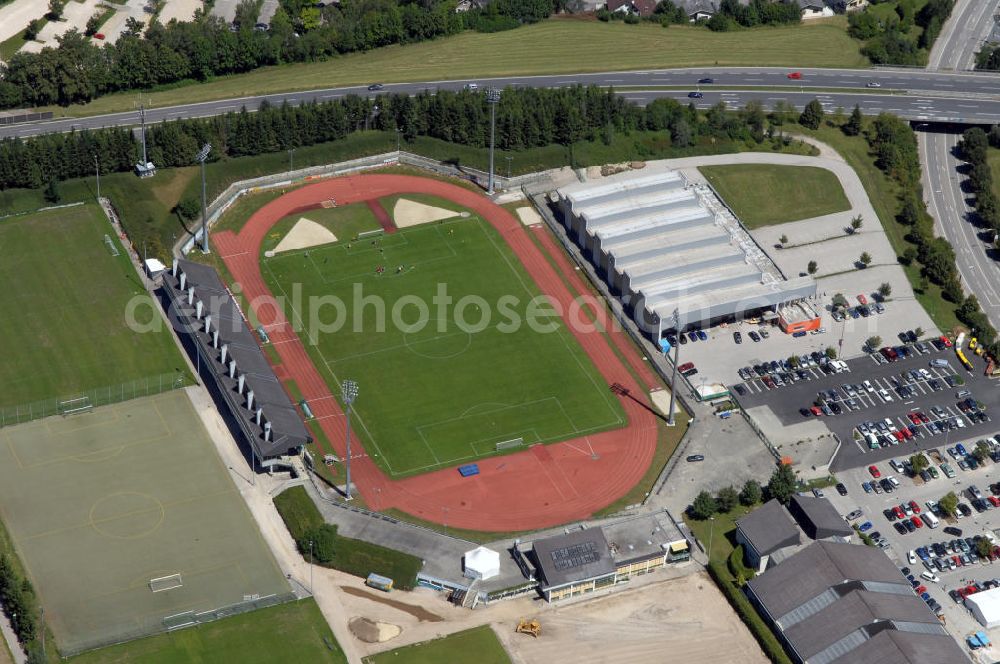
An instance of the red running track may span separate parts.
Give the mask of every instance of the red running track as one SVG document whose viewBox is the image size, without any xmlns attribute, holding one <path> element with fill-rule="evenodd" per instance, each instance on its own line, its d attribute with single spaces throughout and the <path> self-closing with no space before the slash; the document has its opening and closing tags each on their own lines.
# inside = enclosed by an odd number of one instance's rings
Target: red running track
<svg viewBox="0 0 1000 664">
<path fill-rule="evenodd" d="M 465 479 L 453 468 L 395 480 L 388 478 L 367 454 L 359 441 L 352 435 L 352 479 L 368 505 L 377 510 L 396 508 L 423 519 L 457 528 L 483 531 L 506 532 L 539 529 L 585 518 L 621 497 L 641 480 L 653 458 L 657 440 L 656 418 L 647 408 L 628 398 L 621 400 L 629 423 L 623 428 L 478 461 L 480 475 Z M 442 181 L 406 175 L 366 175 L 338 178 L 303 187 L 268 203 L 252 216 L 238 235 L 228 230 L 214 234 L 214 244 L 268 333 L 285 369 L 298 386 L 338 456 L 346 453 L 343 412 L 299 339 L 279 310 L 269 304 L 273 298 L 263 279 L 258 258 L 263 240 L 276 221 L 302 208 L 333 198 L 341 204 L 364 202 L 395 194 L 427 194 L 442 197 L 470 210 L 487 220 L 505 239 L 543 293 L 560 303 L 566 312 L 574 296 L 518 219 L 480 194 Z M 601 333 L 569 328 L 609 385 L 617 382 L 637 394 L 642 391 Z M 634 353 L 620 333 L 614 344 L 628 356 Z M 570 282 L 579 289 L 579 276 L 573 275 Z"/>
</svg>

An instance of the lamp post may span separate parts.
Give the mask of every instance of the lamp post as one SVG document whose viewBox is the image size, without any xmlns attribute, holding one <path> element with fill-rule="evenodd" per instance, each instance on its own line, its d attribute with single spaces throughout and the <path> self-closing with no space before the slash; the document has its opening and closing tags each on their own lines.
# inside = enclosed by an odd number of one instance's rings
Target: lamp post
<svg viewBox="0 0 1000 664">
<path fill-rule="evenodd" d="M 708 553 L 708 557 L 709 563 L 711 560 L 711 554 L 714 536 L 714 516 L 708 518 L 711 522 L 710 527 L 710 537 Z"/>
<path fill-rule="evenodd" d="M 196 155 L 196 160 L 201 164 L 202 194 L 202 247 L 204 253 L 209 253 L 208 223 L 207 214 L 207 201 L 206 186 L 205 163 L 212 148 L 211 143 L 206 143 Z"/>
<path fill-rule="evenodd" d="M 668 425 L 674 426 L 674 417 L 676 393 L 676 383 L 677 369 L 679 362 L 679 349 L 680 345 L 679 338 L 681 333 L 679 322 L 679 310 L 676 308 L 673 312 L 674 328 L 675 334 L 674 355 L 672 375 L 670 386 L 670 402 L 668 416 Z"/>
<path fill-rule="evenodd" d="M 488 195 L 494 195 L 494 159 L 495 137 L 495 123 L 496 107 L 500 100 L 501 94 L 501 90 L 494 88 L 489 88 L 486 93 L 486 100 L 490 107 L 491 122 L 490 127 L 489 177 L 488 184 Z"/>
<path fill-rule="evenodd" d="M 351 487 L 351 436 L 350 438 L 351 425 L 350 418 L 352 405 L 358 394 L 358 386 L 356 382 L 352 380 L 344 380 L 342 384 L 342 393 L 346 408 L 346 477 L 345 498 L 346 502 L 352 500 Z"/>
<path fill-rule="evenodd" d="M 313 540 L 310 539 L 309 543 L 310 555 L 310 585 L 309 590 L 311 595 L 314 594 L 313 591 Z"/>
</svg>

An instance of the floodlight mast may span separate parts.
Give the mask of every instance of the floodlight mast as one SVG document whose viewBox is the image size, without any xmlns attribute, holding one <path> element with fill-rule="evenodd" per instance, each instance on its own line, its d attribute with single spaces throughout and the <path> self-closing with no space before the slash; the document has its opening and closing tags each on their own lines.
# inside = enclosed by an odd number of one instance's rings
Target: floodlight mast
<svg viewBox="0 0 1000 664">
<path fill-rule="evenodd" d="M 351 488 L 351 423 L 350 419 L 353 401 L 358 397 L 358 384 L 353 380 L 348 379 L 343 381 L 342 386 L 342 395 L 346 407 L 345 411 L 346 417 L 346 461 L 345 459 L 346 473 L 345 500 L 349 501 L 353 499 Z"/>
<path fill-rule="evenodd" d="M 489 88 L 486 93 L 486 100 L 490 107 L 491 116 L 490 135 L 489 169 L 488 194 L 493 196 L 494 192 L 494 159 L 495 137 L 495 127 L 496 107 L 500 100 L 501 92 L 498 88 Z"/>
<path fill-rule="evenodd" d="M 211 143 L 206 143 L 197 154 L 195 158 L 201 165 L 202 193 L 201 199 L 202 215 L 202 248 L 204 253 L 209 253 L 209 237 L 207 211 L 206 180 L 205 171 L 205 163 L 212 148 Z"/>
</svg>

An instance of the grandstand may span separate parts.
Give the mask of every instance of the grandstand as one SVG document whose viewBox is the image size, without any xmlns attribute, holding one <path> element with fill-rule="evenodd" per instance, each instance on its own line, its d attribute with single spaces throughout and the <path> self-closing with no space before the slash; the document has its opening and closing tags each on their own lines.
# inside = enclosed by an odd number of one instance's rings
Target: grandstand
<svg viewBox="0 0 1000 664">
<path fill-rule="evenodd" d="M 264 355 L 234 299 L 214 268 L 178 258 L 163 279 L 169 317 L 196 361 L 221 410 L 231 416 L 238 425 L 244 442 L 249 445 L 257 464 L 264 469 L 285 464 L 283 457 L 297 454 L 303 445 L 312 440 L 302 420 Z"/>
<path fill-rule="evenodd" d="M 651 164 L 643 172 L 623 172 L 594 182 L 575 183 L 561 188 L 550 195 L 569 232 L 608 283 L 610 290 L 629 306 L 639 326 L 656 339 L 674 327 L 673 312 L 677 310 L 680 330 L 710 325 L 778 309 L 816 294 L 816 285 L 812 277 L 785 278 L 708 187 L 690 185 L 679 172 Z"/>
</svg>

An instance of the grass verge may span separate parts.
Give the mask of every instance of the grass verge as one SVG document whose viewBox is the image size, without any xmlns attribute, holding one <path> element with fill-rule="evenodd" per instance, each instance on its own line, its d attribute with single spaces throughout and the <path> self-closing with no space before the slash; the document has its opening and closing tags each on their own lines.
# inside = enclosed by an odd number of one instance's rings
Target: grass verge
<svg viewBox="0 0 1000 664">
<path fill-rule="evenodd" d="M 490 625 L 484 625 L 444 637 L 407 646 L 363 658 L 364 664 L 439 664 L 447 662 L 449 664 L 510 664 L 511 660 Z"/>
<path fill-rule="evenodd" d="M 130 664 L 136 662 L 147 664 L 185 664 L 193 662 L 239 662 L 243 664 L 270 664 L 274 662 L 298 662 L 344 664 L 348 661 L 312 597 L 223 619 L 217 621 L 85 653 L 67 660 L 68 664 Z"/>
<path fill-rule="evenodd" d="M 327 566 L 363 578 L 374 572 L 393 579 L 395 588 L 402 590 L 412 589 L 415 585 L 417 573 L 422 566 L 422 561 L 414 556 L 374 544 L 337 535 L 334 547 L 334 559 Z M 274 498 L 274 503 L 294 539 L 298 542 L 310 529 L 324 525 L 323 517 L 304 488 L 300 486 L 286 490 Z"/>
<path fill-rule="evenodd" d="M 823 168 L 761 164 L 735 164 L 731 165 L 700 167 L 700 171 L 744 224 L 751 229 L 817 217 L 850 209 L 850 204 L 835 174 Z"/>
<path fill-rule="evenodd" d="M 859 43 L 846 34 L 846 19 L 715 33 L 698 26 L 672 26 L 666 29 L 654 24 L 630 25 L 554 18 L 514 30 L 486 34 L 467 32 L 451 37 L 406 46 L 392 46 L 317 62 L 264 68 L 244 74 L 152 92 L 147 98 L 153 106 L 167 106 L 287 91 L 370 84 L 375 81 L 390 82 L 431 81 L 519 75 L 530 75 L 703 66 L 730 66 L 865 67 L 868 61 L 860 54 Z M 132 110 L 135 93 L 109 95 L 82 106 L 49 109 L 57 113 L 78 116 Z M 580 45 L 586 44 L 586 58 L 581 58 Z"/>
</svg>

